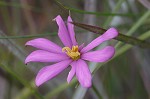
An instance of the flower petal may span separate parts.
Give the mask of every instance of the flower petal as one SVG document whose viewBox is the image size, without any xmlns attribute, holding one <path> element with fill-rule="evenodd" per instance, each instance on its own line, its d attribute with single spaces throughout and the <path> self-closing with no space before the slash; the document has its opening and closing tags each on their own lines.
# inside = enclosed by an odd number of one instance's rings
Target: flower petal
<svg viewBox="0 0 150 99">
<path fill-rule="evenodd" d="M 70 35 L 63 20 L 59 14 L 54 20 L 56 20 L 57 23 L 59 28 L 58 33 L 58 35 L 60 39 L 64 45 L 65 46 L 70 47 L 71 49 L 72 45 L 72 42 L 70 36 Z"/>
<path fill-rule="evenodd" d="M 47 51 L 41 50 L 35 50 L 37 51 L 33 51 L 32 53 L 28 55 L 25 61 L 26 65 L 28 62 L 58 62 L 64 60 L 69 59 L 69 58 L 66 54 L 62 54 L 52 53 Z"/>
<path fill-rule="evenodd" d="M 76 62 L 75 60 L 74 62 L 73 62 L 70 64 L 72 67 L 69 73 L 67 78 L 67 82 L 70 83 L 70 82 L 74 76 L 75 74 L 76 68 L 76 64 L 75 66 Z"/>
<path fill-rule="evenodd" d="M 89 52 L 82 54 L 81 58 L 85 60 L 91 61 L 94 62 L 104 62 L 108 60 L 114 56 L 115 52 L 115 48 L 111 46 L 108 46 L 106 47 L 101 50 Z"/>
<path fill-rule="evenodd" d="M 77 78 L 81 85 L 81 86 L 86 87 L 91 87 L 92 83 L 91 79 L 92 81 L 92 77 L 89 69 L 88 66 L 84 60 L 79 59 L 76 64 L 76 74 Z"/>
<path fill-rule="evenodd" d="M 70 60 L 65 60 L 55 64 L 48 66 L 43 67 L 38 73 L 36 77 L 36 80 L 35 81 L 37 86 L 39 86 L 45 82 L 51 79 L 57 75 L 61 72 L 66 68 L 67 68 L 72 61 L 73 60 L 68 59 Z"/>
<path fill-rule="evenodd" d="M 109 40 L 113 38 L 117 37 L 118 33 L 118 32 L 115 28 L 111 28 L 109 29 L 102 35 L 98 37 L 94 40 L 81 50 L 82 53 L 88 52 L 90 50 L 94 48 L 103 42 L 107 40 Z"/>
<path fill-rule="evenodd" d="M 78 45 L 76 39 L 75 38 L 74 25 L 69 22 L 72 22 L 72 20 L 70 16 L 68 16 L 68 22 L 67 23 L 68 29 L 72 43 L 74 46 L 77 45 Z"/>
<path fill-rule="evenodd" d="M 79 46 L 79 51 L 81 51 L 84 47 L 84 43 Z"/>
<path fill-rule="evenodd" d="M 56 44 L 47 39 L 43 38 L 36 38 L 38 39 L 34 39 L 29 41 L 24 45 L 29 45 L 34 47 L 40 49 L 52 52 L 58 53 L 62 53 L 62 48 Z"/>
</svg>

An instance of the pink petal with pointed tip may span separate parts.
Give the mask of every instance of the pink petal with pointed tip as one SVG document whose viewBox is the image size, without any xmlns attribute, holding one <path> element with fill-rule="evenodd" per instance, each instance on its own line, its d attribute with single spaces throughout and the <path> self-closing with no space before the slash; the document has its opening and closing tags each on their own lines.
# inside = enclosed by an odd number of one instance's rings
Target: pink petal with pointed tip
<svg viewBox="0 0 150 99">
<path fill-rule="evenodd" d="M 70 16 L 68 16 L 68 21 L 67 19 L 68 22 L 67 23 L 68 29 L 72 43 L 74 46 L 77 45 L 78 45 L 76 39 L 75 38 L 74 25 L 69 22 L 72 22 L 72 20 Z"/>
<path fill-rule="evenodd" d="M 111 28 L 107 30 L 104 34 L 100 36 L 95 39 L 80 51 L 83 53 L 88 52 L 90 50 L 91 50 L 102 43 L 103 42 L 111 39 L 117 37 L 118 33 L 118 32 L 115 28 Z"/>
<path fill-rule="evenodd" d="M 58 35 L 60 39 L 64 45 L 65 46 L 70 47 L 71 49 L 72 45 L 72 42 L 70 36 L 70 35 L 63 20 L 59 14 L 54 20 L 56 20 L 57 24 L 59 28 L 58 31 Z"/>
<path fill-rule="evenodd" d="M 104 62 L 110 59 L 114 56 L 115 52 L 115 48 L 111 46 L 108 46 L 102 49 L 103 50 L 93 51 L 82 54 L 81 59 L 82 59 L 94 62 Z"/>
<path fill-rule="evenodd" d="M 62 48 L 56 44 L 47 39 L 43 38 L 36 38 L 38 39 L 34 39 L 29 41 L 24 45 L 29 45 L 39 49 L 48 51 L 58 53 L 62 53 Z"/>
<path fill-rule="evenodd" d="M 26 65 L 28 62 L 57 62 L 68 59 L 70 58 L 65 54 L 61 54 L 53 53 L 47 51 L 41 50 L 38 50 L 34 51 L 30 54 L 29 54 L 25 60 Z"/>
<path fill-rule="evenodd" d="M 70 64 L 72 68 L 71 69 L 69 73 L 67 78 L 67 82 L 70 83 L 70 82 L 74 76 L 75 75 L 76 67 L 76 61 L 75 61 Z"/>
<path fill-rule="evenodd" d="M 57 75 L 61 72 L 66 68 L 67 68 L 72 61 L 73 60 L 68 59 L 70 60 L 65 60 L 52 65 L 43 67 L 38 73 L 36 77 L 36 80 L 35 81 L 37 86 L 39 86 L 45 82 L 51 79 Z"/>
<path fill-rule="evenodd" d="M 81 86 L 89 88 L 87 87 L 91 87 L 92 83 L 91 79 L 92 81 L 92 77 L 89 69 L 88 66 L 84 60 L 80 59 L 79 59 L 76 64 L 76 75 L 79 82 L 80 82 Z"/>
</svg>

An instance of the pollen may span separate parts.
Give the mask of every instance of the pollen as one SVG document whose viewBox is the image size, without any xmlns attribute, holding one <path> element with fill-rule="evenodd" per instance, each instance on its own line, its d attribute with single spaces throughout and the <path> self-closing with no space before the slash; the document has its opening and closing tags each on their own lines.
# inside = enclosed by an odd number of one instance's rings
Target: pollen
<svg viewBox="0 0 150 99">
<path fill-rule="evenodd" d="M 78 60 L 80 57 L 80 52 L 77 50 L 79 49 L 78 46 L 72 46 L 72 49 L 68 48 L 70 47 L 66 47 L 62 48 L 62 51 L 67 53 L 66 54 L 74 60 Z"/>
</svg>

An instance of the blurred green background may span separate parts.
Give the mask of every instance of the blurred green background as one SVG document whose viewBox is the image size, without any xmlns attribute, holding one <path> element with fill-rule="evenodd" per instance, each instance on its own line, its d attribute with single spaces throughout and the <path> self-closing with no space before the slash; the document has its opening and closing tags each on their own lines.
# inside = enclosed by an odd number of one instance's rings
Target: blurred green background
<svg viewBox="0 0 150 99">
<path fill-rule="evenodd" d="M 89 63 L 91 71 L 95 70 L 93 77 L 93 84 L 92 88 L 88 89 L 83 88 L 74 80 L 71 84 L 67 84 L 66 80 L 70 67 L 68 68 L 58 76 L 37 88 L 34 84 L 34 79 L 39 69 L 48 64 L 35 63 L 31 63 L 27 65 L 24 64 L 25 57 L 32 51 L 36 49 L 29 47 L 25 47 L 24 44 L 29 40 L 40 37 L 47 38 L 62 46 L 57 36 L 57 31 L 58 27 L 54 21 L 52 21 L 57 15 L 61 15 L 66 21 L 69 11 L 74 21 L 87 24 L 99 26 L 106 29 L 110 27 L 115 27 L 123 34 L 149 41 L 150 35 L 150 0 L 58 0 L 60 1 L 52 0 L 0 0 L 0 87 L 0 99 L 150 99 L 150 50 L 127 44 L 123 43 L 113 40 L 106 42 L 99 47 L 97 49 L 107 45 L 111 45 L 116 47 L 116 56 L 110 61 L 104 64 L 98 63 Z M 93 40 L 98 35 L 87 31 L 77 27 L 75 27 L 77 41 L 81 44 L 84 42 L 86 44 Z"/>
</svg>

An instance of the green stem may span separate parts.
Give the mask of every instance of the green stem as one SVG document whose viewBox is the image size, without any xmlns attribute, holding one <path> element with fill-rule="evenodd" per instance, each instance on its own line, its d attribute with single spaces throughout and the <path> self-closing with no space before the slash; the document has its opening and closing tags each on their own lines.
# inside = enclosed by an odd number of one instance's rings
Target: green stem
<svg viewBox="0 0 150 99">
<path fill-rule="evenodd" d="M 121 5 L 125 0 L 119 0 L 117 4 L 112 12 L 115 13 L 120 9 Z M 108 17 L 103 26 L 106 27 L 109 25 L 107 24 L 111 24 L 110 23 L 114 17 L 110 16 L 111 17 Z"/>
<path fill-rule="evenodd" d="M 144 23 L 142 22 L 146 22 L 145 21 L 150 15 L 150 10 L 146 11 L 148 12 L 144 12 L 146 13 L 136 22 L 126 34 L 126 35 L 130 36 Z M 120 42 L 118 42 L 115 47 L 118 48 L 123 44 Z"/>
<path fill-rule="evenodd" d="M 54 33 L 46 33 L 33 35 L 28 35 L 14 36 L 0 36 L 0 39 L 16 39 L 29 38 L 39 37 L 50 36 L 56 36 L 57 34 L 57 32 L 52 32 Z M 82 31 L 76 31 L 77 33 L 81 32 L 79 33 L 85 33 Z"/>
<path fill-rule="evenodd" d="M 134 45 L 139 46 L 143 48 L 150 48 L 150 43 L 143 40 L 142 40 L 128 36 L 127 36 L 123 34 L 119 33 L 119 34 L 115 39 L 126 43 Z M 71 23 L 77 26 L 92 32 L 98 34 L 102 34 L 108 30 L 105 30 L 105 29 L 98 27 L 89 25 L 80 23 L 73 22 Z"/>
<path fill-rule="evenodd" d="M 122 54 L 132 47 L 131 45 L 124 45 L 124 46 L 120 48 L 115 52 L 117 52 L 115 56 L 116 57 Z M 140 36 L 138 38 L 142 40 L 148 39 L 150 36 L 150 31 L 147 31 L 147 32 Z"/>
<path fill-rule="evenodd" d="M 119 16 L 130 17 L 135 16 L 135 14 L 125 13 L 127 14 L 122 13 L 118 13 L 112 12 L 114 13 L 109 12 L 105 13 L 107 12 L 93 12 L 81 10 L 69 7 L 64 5 L 57 0 L 55 0 L 56 4 L 57 4 L 63 8 L 64 9 L 68 10 L 82 14 L 92 14 L 90 15 L 94 14 L 92 15 L 103 16 Z M 140 15 L 139 13 L 138 15 Z M 118 7 L 117 6 L 117 8 L 118 8 Z"/>
<path fill-rule="evenodd" d="M 99 99 L 102 99 L 102 97 L 98 90 L 97 89 L 94 85 L 93 83 L 92 88 L 94 92 L 95 92 Z"/>
<path fill-rule="evenodd" d="M 48 35 L 53 36 L 57 35 L 57 33 L 45 33 L 45 34 L 31 35 L 17 36 L 10 36 L 4 37 L 0 37 L 0 39 L 16 39 L 29 38 L 39 37 L 46 36 L 50 36 Z"/>
<path fill-rule="evenodd" d="M 125 34 L 129 36 L 133 34 L 134 32 L 135 31 L 143 24 L 150 15 L 150 10 L 148 10 L 148 11 L 144 13 L 144 14 L 133 26 L 133 27 Z"/>
</svg>

